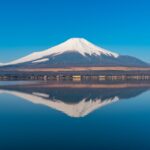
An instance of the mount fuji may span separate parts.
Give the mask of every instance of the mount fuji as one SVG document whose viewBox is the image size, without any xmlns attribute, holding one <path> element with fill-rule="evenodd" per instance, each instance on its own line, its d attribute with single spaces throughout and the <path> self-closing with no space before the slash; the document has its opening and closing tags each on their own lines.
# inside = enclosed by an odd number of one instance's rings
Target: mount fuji
<svg viewBox="0 0 150 150">
<path fill-rule="evenodd" d="M 121 55 L 104 49 L 95 45 L 83 38 L 72 38 L 58 45 L 43 51 L 31 53 L 31 54 L 16 60 L 8 63 L 0 64 L 1 67 L 10 67 L 41 68 L 47 68 L 72 67 L 92 67 L 111 66 L 109 67 L 115 66 L 136 67 L 148 67 L 149 65 L 145 62 L 134 57 Z"/>
</svg>

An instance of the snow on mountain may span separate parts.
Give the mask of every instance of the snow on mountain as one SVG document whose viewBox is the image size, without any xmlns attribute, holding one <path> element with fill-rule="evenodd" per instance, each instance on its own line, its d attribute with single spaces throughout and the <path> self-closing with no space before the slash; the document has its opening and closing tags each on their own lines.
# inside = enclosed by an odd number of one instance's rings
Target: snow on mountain
<svg viewBox="0 0 150 150">
<path fill-rule="evenodd" d="M 45 59 L 41 59 L 33 61 L 32 63 L 39 63 L 49 61 L 49 59 L 47 58 L 43 58 Z"/>
<path fill-rule="evenodd" d="M 39 52 L 35 52 L 31 54 L 16 60 L 9 63 L 1 64 L 4 65 L 10 65 L 19 64 L 27 62 L 34 62 L 32 63 L 48 61 L 48 58 L 44 58 L 47 57 L 60 55 L 67 52 L 76 52 L 80 54 L 85 57 L 87 56 L 85 55 L 96 56 L 104 55 L 109 56 L 115 58 L 119 57 L 119 54 L 115 53 L 112 52 L 104 49 L 95 45 L 83 38 L 72 38 L 58 45 L 43 51 Z"/>
</svg>

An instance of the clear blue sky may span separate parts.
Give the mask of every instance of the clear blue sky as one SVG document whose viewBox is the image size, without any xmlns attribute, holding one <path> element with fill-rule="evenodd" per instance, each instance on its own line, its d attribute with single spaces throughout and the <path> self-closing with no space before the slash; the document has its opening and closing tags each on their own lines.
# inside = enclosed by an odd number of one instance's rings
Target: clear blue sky
<svg viewBox="0 0 150 150">
<path fill-rule="evenodd" d="M 133 55 L 146 61 L 150 62 L 150 0 L 141 0 L 0 0 L 0 62 L 6 62 L 20 57 L 28 54 L 34 51 L 38 51 L 55 45 L 66 40 L 67 39 L 73 37 L 83 37 L 94 43 L 103 47 L 110 50 L 123 54 Z"/>
</svg>

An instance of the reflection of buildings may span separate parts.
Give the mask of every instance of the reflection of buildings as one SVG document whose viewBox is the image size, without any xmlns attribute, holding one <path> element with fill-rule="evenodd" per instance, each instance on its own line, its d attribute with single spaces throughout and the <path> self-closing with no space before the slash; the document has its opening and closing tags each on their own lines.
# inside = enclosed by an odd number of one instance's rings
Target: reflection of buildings
<svg viewBox="0 0 150 150">
<path fill-rule="evenodd" d="M 107 105 L 115 102 L 121 99 L 125 99 L 129 98 L 134 97 L 149 89 L 150 85 L 150 84 L 110 84 L 77 84 L 66 84 L 52 83 L 54 84 L 40 84 L 40 86 L 37 84 L 28 85 L 20 86 L 6 86 L 2 88 L 1 87 L 0 93 L 4 93 L 14 95 L 23 99 L 31 102 L 35 104 L 38 104 L 47 106 L 51 108 L 62 112 L 72 117 L 83 117 L 87 115 L 97 109 Z"/>
</svg>

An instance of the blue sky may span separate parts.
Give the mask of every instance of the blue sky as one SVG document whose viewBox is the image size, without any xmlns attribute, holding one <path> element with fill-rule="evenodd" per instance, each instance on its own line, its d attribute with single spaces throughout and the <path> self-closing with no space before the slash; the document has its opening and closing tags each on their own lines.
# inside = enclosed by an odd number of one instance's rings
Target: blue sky
<svg viewBox="0 0 150 150">
<path fill-rule="evenodd" d="M 83 37 L 92 42 L 107 49 L 117 52 L 121 54 L 125 54 L 135 56 L 144 60 L 150 62 L 150 11 L 149 7 L 150 5 L 150 1 L 146 0 L 12 0 L 0 0 L 0 62 L 5 62 L 10 61 L 31 53 L 31 52 L 38 51 L 42 50 L 60 43 L 71 37 Z"/>
</svg>

